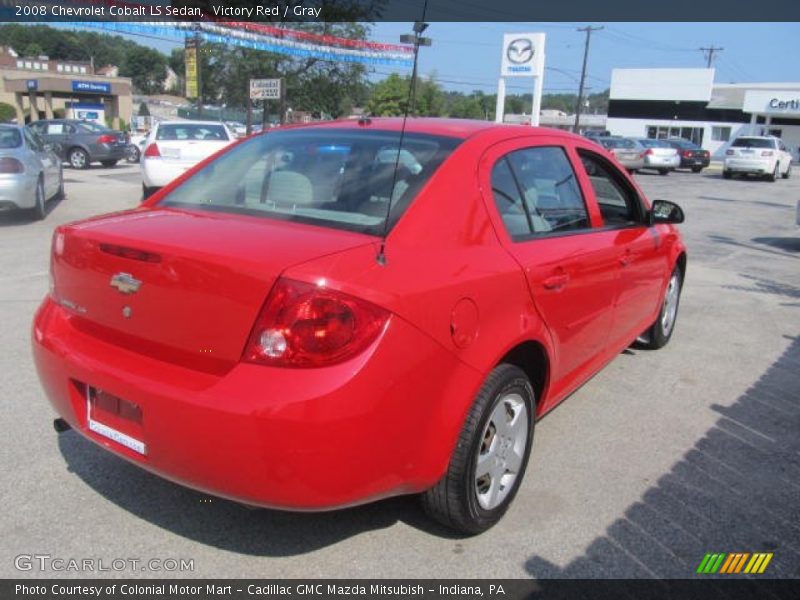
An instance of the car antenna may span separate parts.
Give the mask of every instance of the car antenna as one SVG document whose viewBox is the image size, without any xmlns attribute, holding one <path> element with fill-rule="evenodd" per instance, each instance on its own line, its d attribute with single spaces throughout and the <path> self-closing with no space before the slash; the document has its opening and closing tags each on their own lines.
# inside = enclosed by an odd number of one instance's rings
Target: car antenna
<svg viewBox="0 0 800 600">
<path fill-rule="evenodd" d="M 431 46 L 431 39 L 420 36 L 427 29 L 428 24 L 424 23 L 428 4 L 428 0 L 424 1 L 421 20 L 414 23 L 413 34 L 401 35 L 400 39 L 401 43 L 413 43 L 414 49 L 414 54 L 412 74 L 407 101 L 404 111 L 398 146 L 392 177 L 392 184 L 389 190 L 386 215 L 379 250 L 375 260 L 381 265 L 385 265 L 387 261 L 385 251 L 393 198 L 397 177 L 408 115 L 414 112 L 415 106 L 418 57 L 420 46 Z"/>
</svg>

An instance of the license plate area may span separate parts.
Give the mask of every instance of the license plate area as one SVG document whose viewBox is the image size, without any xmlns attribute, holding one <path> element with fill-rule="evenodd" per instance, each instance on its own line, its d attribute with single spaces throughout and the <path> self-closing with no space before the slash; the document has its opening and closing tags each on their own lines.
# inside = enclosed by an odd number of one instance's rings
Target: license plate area
<svg viewBox="0 0 800 600">
<path fill-rule="evenodd" d="M 130 401 L 120 398 L 102 390 L 86 385 L 87 416 L 87 426 L 90 431 L 117 443 L 141 455 L 147 455 L 146 444 L 142 441 L 144 437 L 142 408 Z"/>
</svg>

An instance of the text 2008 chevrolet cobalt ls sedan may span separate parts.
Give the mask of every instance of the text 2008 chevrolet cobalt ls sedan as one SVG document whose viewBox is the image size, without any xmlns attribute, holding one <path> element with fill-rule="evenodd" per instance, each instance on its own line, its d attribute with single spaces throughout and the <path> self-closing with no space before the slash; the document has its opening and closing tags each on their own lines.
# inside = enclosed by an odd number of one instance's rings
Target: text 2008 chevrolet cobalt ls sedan
<svg viewBox="0 0 800 600">
<path fill-rule="evenodd" d="M 185 485 L 252 505 L 307 510 L 331 509 L 399 494 L 421 493 L 425 509 L 437 520 L 464 532 L 480 532 L 500 520 L 518 490 L 530 454 L 536 418 L 544 415 L 636 339 L 653 349 L 665 345 L 673 332 L 686 262 L 685 246 L 673 225 L 684 218 L 679 206 L 663 201 L 650 202 L 613 158 L 590 140 L 552 130 L 465 121 L 410 119 L 401 137 L 401 119 L 375 119 L 280 129 L 241 141 L 198 165 L 136 209 L 58 227 L 52 243 L 52 288 L 35 317 L 32 340 L 38 372 L 51 403 L 66 422 L 89 439 L 148 470 Z"/>
</svg>

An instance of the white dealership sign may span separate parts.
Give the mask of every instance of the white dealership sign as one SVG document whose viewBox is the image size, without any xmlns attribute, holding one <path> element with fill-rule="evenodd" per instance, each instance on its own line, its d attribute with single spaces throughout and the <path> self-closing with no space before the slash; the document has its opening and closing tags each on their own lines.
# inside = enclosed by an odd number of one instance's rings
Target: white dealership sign
<svg viewBox="0 0 800 600">
<path fill-rule="evenodd" d="M 745 113 L 768 115 L 781 115 L 800 116 L 800 90 L 746 90 L 742 109 Z"/>
<path fill-rule="evenodd" d="M 254 100 L 278 100 L 281 96 L 281 79 L 250 79 L 250 98 Z"/>
<path fill-rule="evenodd" d="M 501 76 L 498 83 L 498 89 L 496 111 L 496 122 L 502 122 L 503 118 L 505 99 L 505 77 L 526 77 L 533 78 L 533 100 L 531 114 L 531 126 L 538 126 L 542 92 L 545 58 L 545 33 L 511 33 L 504 34 L 501 67 Z"/>
</svg>

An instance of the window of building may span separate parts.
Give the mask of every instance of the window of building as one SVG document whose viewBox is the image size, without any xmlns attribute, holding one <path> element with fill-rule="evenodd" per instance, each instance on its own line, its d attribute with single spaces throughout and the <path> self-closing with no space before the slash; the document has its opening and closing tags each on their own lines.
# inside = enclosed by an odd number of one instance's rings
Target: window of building
<svg viewBox="0 0 800 600">
<path fill-rule="evenodd" d="M 686 127 L 664 126 L 647 126 L 646 129 L 648 138 L 654 139 L 681 138 L 688 140 L 699 146 L 702 146 L 704 132 L 704 128 L 700 127 Z"/>
<path fill-rule="evenodd" d="M 17 68 L 21 69 L 24 68 L 24 61 L 20 60 L 17 60 L 16 63 Z"/>
<path fill-rule="evenodd" d="M 85 74 L 86 72 L 86 67 L 80 67 L 80 73 Z"/>
<path fill-rule="evenodd" d="M 731 131 L 731 127 L 719 126 L 713 126 L 711 134 L 712 141 L 726 142 L 730 140 Z"/>
<path fill-rule="evenodd" d="M 58 64 L 57 67 L 57 71 L 62 72 L 63 72 L 64 68 L 64 65 L 62 64 Z"/>
<path fill-rule="evenodd" d="M 25 61 L 25 68 L 28 69 L 32 69 L 32 63 L 29 61 Z"/>
</svg>

